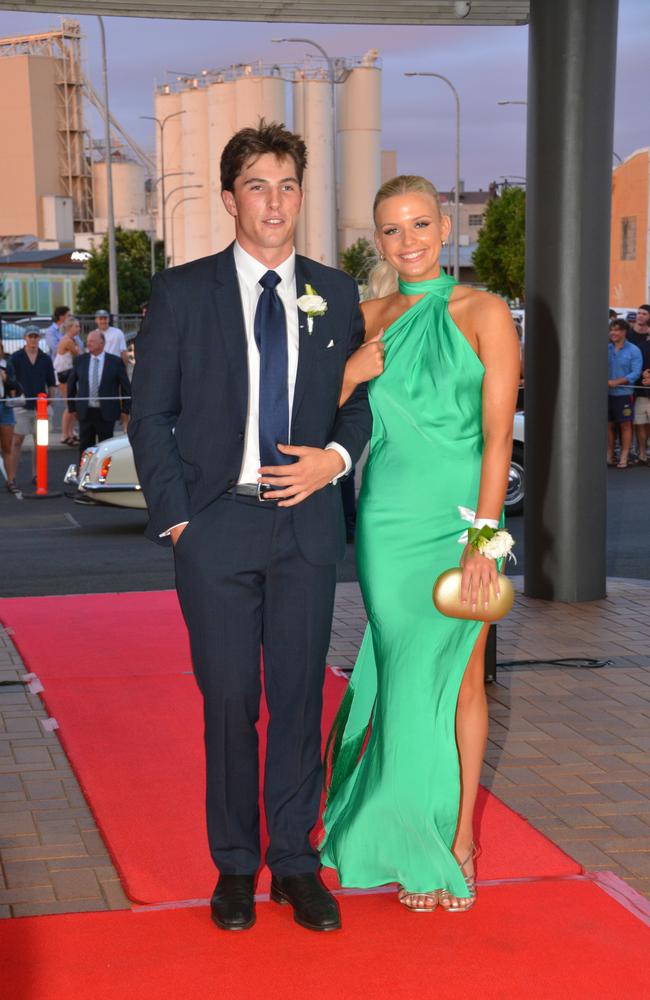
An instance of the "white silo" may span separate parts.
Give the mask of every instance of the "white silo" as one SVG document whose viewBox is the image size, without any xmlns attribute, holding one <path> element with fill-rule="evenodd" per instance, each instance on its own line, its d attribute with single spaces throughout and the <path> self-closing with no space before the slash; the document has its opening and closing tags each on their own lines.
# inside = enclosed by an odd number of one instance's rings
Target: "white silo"
<svg viewBox="0 0 650 1000">
<path fill-rule="evenodd" d="M 221 75 L 208 88 L 208 137 L 209 159 L 209 180 L 211 231 L 211 252 L 217 252 L 225 248 L 234 239 L 234 220 L 225 210 L 221 196 L 220 165 L 221 155 L 226 144 L 236 130 L 235 82 L 226 80 Z"/>
<path fill-rule="evenodd" d="M 124 219 L 142 217 L 146 215 L 145 172 L 142 164 L 128 160 L 123 160 L 119 162 L 113 162 L 113 180 L 115 211 L 117 220 Z"/>
<path fill-rule="evenodd" d="M 339 247 L 344 250 L 360 237 L 373 238 L 372 206 L 374 196 L 381 183 L 381 70 L 373 64 L 377 57 L 374 49 L 364 57 L 360 65 L 353 68 L 345 81 L 339 88 L 341 92 L 338 105 L 338 133 L 340 176 L 339 199 Z"/>
<path fill-rule="evenodd" d="M 155 92 L 155 115 L 159 121 L 164 122 L 163 131 L 164 149 L 161 150 L 160 128 L 156 125 L 156 153 L 157 175 L 155 179 L 157 198 L 157 238 L 163 239 L 162 213 L 163 185 L 161 179 L 164 167 L 165 178 L 164 185 L 166 198 L 165 217 L 167 262 L 171 262 L 172 254 L 171 209 L 182 195 L 179 191 L 169 197 L 173 189 L 185 183 L 181 173 L 183 169 L 182 160 L 183 139 L 181 122 L 184 115 L 177 113 L 181 111 L 181 94 L 177 91 L 173 91 L 169 85 L 165 85 Z M 184 239 L 183 210 L 186 204 L 181 204 L 174 213 L 174 251 L 178 260 L 184 260 Z"/>
<path fill-rule="evenodd" d="M 181 108 L 185 113 L 180 116 L 182 131 L 182 168 L 184 175 L 180 180 L 187 188 L 177 192 L 173 200 L 183 200 L 184 246 L 183 258 L 176 252 L 174 263 L 193 260 L 208 255 L 211 251 L 211 235 L 208 130 L 208 89 L 199 78 L 195 78 L 181 93 Z"/>
<path fill-rule="evenodd" d="M 115 216 L 115 224 L 123 229 L 146 229 L 149 223 L 146 200 L 144 168 L 140 163 L 115 155 L 111 164 L 111 172 L 113 179 L 113 209 Z M 102 232 L 106 229 L 107 203 L 106 180 L 106 160 L 93 164 L 93 197 L 95 217 L 98 222 L 104 221 L 104 226 L 99 229 L 95 226 L 95 232 Z"/>
<path fill-rule="evenodd" d="M 103 160 L 98 162 L 94 162 L 92 166 L 92 180 L 93 196 L 94 232 L 99 233 L 105 233 L 107 229 L 107 185 L 106 162 Z M 116 175 L 113 172 L 113 180 Z"/>
<path fill-rule="evenodd" d="M 286 114 L 284 81 L 278 76 L 262 75 L 253 75 L 251 66 L 245 66 L 242 74 L 235 80 L 236 110 L 236 130 L 258 124 L 259 119 L 263 117 L 268 122 L 284 122 Z"/>
<path fill-rule="evenodd" d="M 145 175 L 143 165 L 115 154 L 111 167 L 113 186 L 113 196 L 115 223 L 123 229 L 149 229 L 151 224 L 146 208 Z M 107 200 L 106 161 L 94 162 L 92 167 L 93 181 L 93 194 L 95 225 L 95 232 L 105 232 L 107 228 Z"/>
<path fill-rule="evenodd" d="M 305 127 L 306 70 L 296 70 L 293 91 L 293 130 L 304 137 Z M 307 255 L 306 206 L 304 201 L 297 223 L 295 233 L 295 245 L 298 253 Z M 305 176 L 303 183 L 303 191 L 306 191 L 307 177 Z"/>
<path fill-rule="evenodd" d="M 305 198 L 296 237 L 297 250 L 313 259 L 336 266 L 334 168 L 332 141 L 332 121 L 333 113 L 330 83 L 325 72 L 319 72 L 310 78 L 301 73 L 294 86 L 294 130 L 302 136 L 307 146 L 308 164 L 304 180 Z"/>
</svg>

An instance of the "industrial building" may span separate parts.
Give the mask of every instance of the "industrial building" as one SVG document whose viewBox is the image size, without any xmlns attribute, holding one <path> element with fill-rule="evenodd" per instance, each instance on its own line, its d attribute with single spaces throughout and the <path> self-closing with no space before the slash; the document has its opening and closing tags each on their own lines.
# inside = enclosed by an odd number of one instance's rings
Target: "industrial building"
<svg viewBox="0 0 650 1000">
<path fill-rule="evenodd" d="M 305 179 L 305 207 L 297 232 L 297 250 L 319 260 L 335 265 L 339 252 L 361 236 L 372 237 L 372 198 L 381 181 L 397 172 L 396 153 L 381 151 L 381 67 L 375 49 L 357 60 L 334 59 L 331 69 L 324 61 L 311 60 L 302 66 L 247 64 L 203 72 L 157 87 L 154 100 L 157 127 L 155 157 L 143 151 L 111 115 L 111 152 L 115 225 L 145 231 L 166 239 L 167 262 L 172 265 L 216 252 L 232 241 L 235 226 L 222 205 L 218 163 L 224 146 L 234 132 L 261 119 L 283 122 L 306 137 L 310 160 Z M 58 30 L 0 40 L 0 104 L 5 136 L 13 153 L 0 161 L 0 252 L 65 248 L 90 249 L 107 231 L 106 148 L 91 138 L 84 114 L 88 100 L 103 111 L 102 103 L 82 69 L 81 32 L 79 22 L 63 19 Z"/>
<path fill-rule="evenodd" d="M 5 253 L 23 248 L 44 250 L 63 248 L 89 248 L 107 229 L 105 146 L 91 141 L 86 113 L 88 101 L 101 109 L 103 104 L 82 69 L 81 30 L 77 21 L 63 19 L 60 28 L 36 34 L 0 39 L 0 109 L 7 154 L 0 162 L 0 247 Z M 116 223 L 124 228 L 152 230 L 151 214 L 147 206 L 146 178 L 154 169 L 153 160 L 123 130 L 114 118 L 112 143 L 113 177 Z"/>
<path fill-rule="evenodd" d="M 7 152 L 0 164 L 0 236 L 5 237 L 33 234 L 44 246 L 72 245 L 74 232 L 89 232 L 93 229 L 91 169 L 87 154 L 88 135 L 84 119 L 83 83 L 81 69 L 81 34 L 78 22 L 63 21 L 60 31 L 0 40 L 0 115 Z"/>
<path fill-rule="evenodd" d="M 305 205 L 295 238 L 298 251 L 323 262 L 335 263 L 335 246 L 342 250 L 360 237 L 372 238 L 372 200 L 382 178 L 381 121 L 381 69 L 374 49 L 359 61 L 336 60 L 336 150 L 338 185 L 334 185 L 335 151 L 332 147 L 332 87 L 326 66 L 315 61 L 307 67 L 267 66 L 260 64 L 240 65 L 181 78 L 157 88 L 155 96 L 155 116 L 162 125 L 157 131 L 157 177 L 166 181 L 157 185 L 158 238 L 163 237 L 163 211 L 168 261 L 174 265 L 222 250 L 234 237 L 234 222 L 222 206 L 219 167 L 221 153 L 230 136 L 240 128 L 256 124 L 260 118 L 284 122 L 306 138 L 310 159 L 305 178 Z M 396 166 L 395 154 L 384 154 L 384 163 Z"/>
</svg>

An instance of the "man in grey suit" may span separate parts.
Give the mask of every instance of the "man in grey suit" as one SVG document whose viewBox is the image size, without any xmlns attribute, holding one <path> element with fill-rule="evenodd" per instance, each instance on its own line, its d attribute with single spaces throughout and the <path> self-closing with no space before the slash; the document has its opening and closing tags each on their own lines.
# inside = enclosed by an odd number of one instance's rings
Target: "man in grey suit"
<svg viewBox="0 0 650 1000">
<path fill-rule="evenodd" d="M 103 334 L 96 330 L 88 334 L 87 343 L 88 353 L 76 356 L 67 383 L 68 408 L 72 412 L 76 412 L 79 420 L 79 444 L 81 456 L 86 448 L 113 436 L 115 422 L 120 419 L 125 427 L 128 423 L 131 387 L 124 364 L 121 359 L 107 353 Z"/>
</svg>

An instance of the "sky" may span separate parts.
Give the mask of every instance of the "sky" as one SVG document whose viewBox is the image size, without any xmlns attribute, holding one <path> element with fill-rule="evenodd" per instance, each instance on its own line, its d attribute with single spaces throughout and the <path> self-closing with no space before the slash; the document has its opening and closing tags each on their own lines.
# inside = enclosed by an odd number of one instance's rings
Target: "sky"
<svg viewBox="0 0 650 1000">
<path fill-rule="evenodd" d="M 153 149 L 153 125 L 138 118 L 153 113 L 153 86 L 171 79 L 168 70 L 194 73 L 239 62 L 300 63 L 310 48 L 300 44 L 273 44 L 272 38 L 296 34 L 314 39 L 332 55 L 358 59 L 370 48 L 378 48 L 383 64 L 382 87 L 383 124 L 382 147 L 398 151 L 398 172 L 425 174 L 443 191 L 453 186 L 455 126 L 453 97 L 449 88 L 437 79 L 403 78 L 404 71 L 434 71 L 449 77 L 459 92 L 461 103 L 461 174 L 467 189 L 487 188 L 490 181 L 525 175 L 525 107 L 518 105 L 498 106 L 498 100 L 525 100 L 528 33 L 526 27 L 416 26 L 314 25 L 164 20 L 106 17 L 111 112 L 144 148 Z M 621 158 L 650 143 L 650 77 L 648 55 L 650 51 L 650 0 L 620 0 L 614 149 Z M 0 37 L 46 30 L 59 24 L 57 16 L 0 11 Z M 97 18 L 80 16 L 86 71 L 99 91 L 101 83 L 101 66 Z M 98 120 L 93 120 L 93 136 L 102 135 Z"/>
</svg>

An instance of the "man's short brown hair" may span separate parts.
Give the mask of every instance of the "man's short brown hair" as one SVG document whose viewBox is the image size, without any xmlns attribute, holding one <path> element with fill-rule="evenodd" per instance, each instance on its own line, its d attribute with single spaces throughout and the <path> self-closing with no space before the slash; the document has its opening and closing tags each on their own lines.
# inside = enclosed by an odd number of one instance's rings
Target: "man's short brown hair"
<svg viewBox="0 0 650 1000">
<path fill-rule="evenodd" d="M 298 183 L 302 185 L 303 174 L 307 164 L 307 152 L 305 143 L 300 136 L 289 131 L 283 123 L 272 122 L 268 123 L 262 118 L 256 128 L 250 127 L 242 129 L 233 135 L 223 150 L 220 163 L 221 184 L 222 190 L 234 192 L 234 182 L 249 159 L 256 159 L 265 154 L 273 154 L 279 159 L 290 157 L 294 160 Z"/>
</svg>

